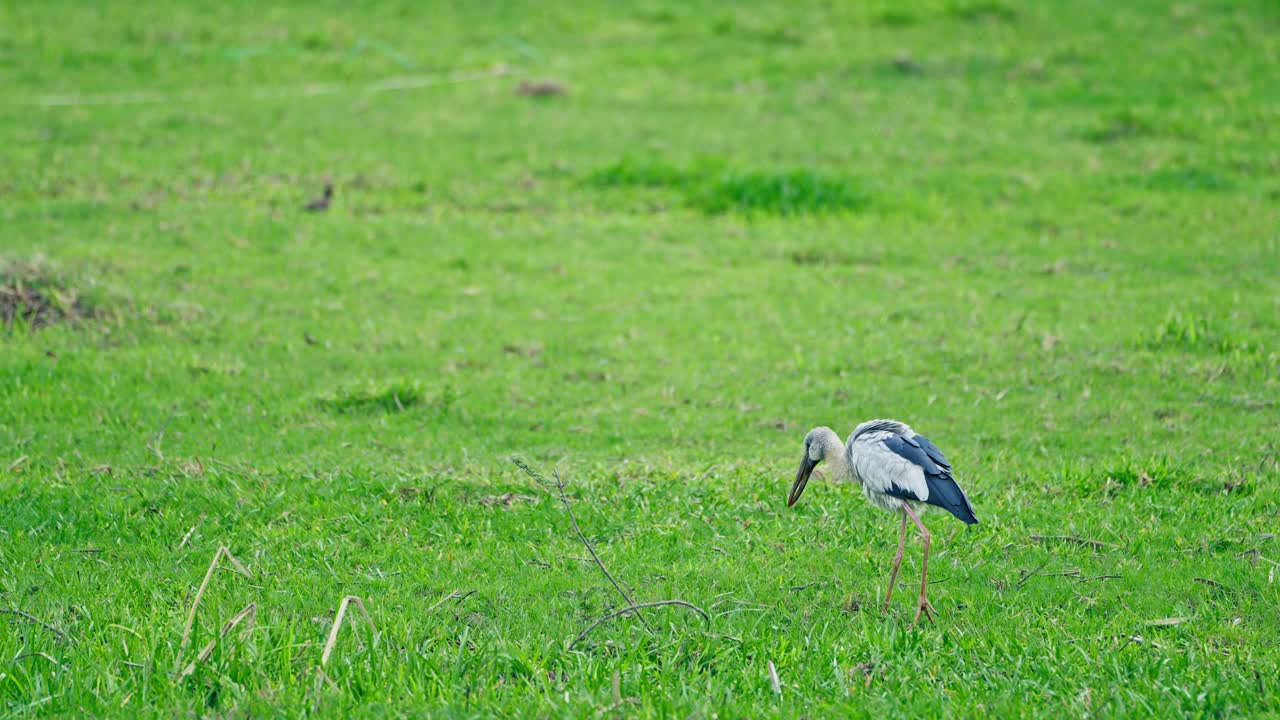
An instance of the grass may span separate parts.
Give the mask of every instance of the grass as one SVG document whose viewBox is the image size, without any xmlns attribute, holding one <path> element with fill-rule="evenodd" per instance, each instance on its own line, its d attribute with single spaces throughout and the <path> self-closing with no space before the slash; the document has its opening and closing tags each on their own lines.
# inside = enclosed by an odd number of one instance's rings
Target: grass
<svg viewBox="0 0 1280 720">
<path fill-rule="evenodd" d="M 641 162 L 631 158 L 624 159 L 591 175 L 592 184 L 602 187 L 630 187 L 674 189 L 680 192 L 688 206 L 708 214 L 740 213 L 749 217 L 757 215 L 776 215 L 783 216 L 851 212 L 864 208 L 866 199 L 851 189 L 846 181 L 826 177 L 807 170 L 796 170 L 777 172 L 745 172 L 729 170 L 707 162 L 695 169 L 679 169 L 666 164 Z"/>
<path fill-rule="evenodd" d="M 0 326 L 9 333 L 34 331 L 56 324 L 73 323 L 89 318 L 102 318 L 105 314 L 101 299 L 96 297 L 91 283 L 85 288 L 65 270 L 53 266 L 44 258 L 37 256 L 32 258 L 0 258 Z"/>
<path fill-rule="evenodd" d="M 210 13 L 193 4 L 110 1 L 95 13 L 62 1 L 0 7 L 0 249 L 13 267 L 48 267 L 50 297 L 93 297 L 95 311 L 72 322 L 8 323 L 0 337 L 0 716 L 134 717 L 367 716 L 693 717 L 1280 716 L 1277 514 L 1280 300 L 1275 212 L 1280 162 L 1277 13 L 1272 3 L 875 2 L 836 10 L 828 4 L 459 5 L 226 2 Z M 920 545 L 911 543 L 890 617 L 879 614 L 897 524 L 850 489 L 815 481 L 795 509 L 782 506 L 806 430 L 880 416 L 906 419 L 946 450 L 983 523 L 970 528 L 932 512 L 935 625 L 908 630 Z M 577 540 L 562 505 L 509 462 L 516 455 L 545 474 L 558 467 L 584 534 L 637 604 L 682 599 L 709 612 L 662 606 L 581 633 L 624 603 Z M 337 189 L 328 212 L 301 211 L 328 181 Z M 196 590 L 223 545 L 246 571 L 223 558 L 195 605 Z M 564 92 L 527 97 L 519 83 L 552 83 Z"/>
</svg>

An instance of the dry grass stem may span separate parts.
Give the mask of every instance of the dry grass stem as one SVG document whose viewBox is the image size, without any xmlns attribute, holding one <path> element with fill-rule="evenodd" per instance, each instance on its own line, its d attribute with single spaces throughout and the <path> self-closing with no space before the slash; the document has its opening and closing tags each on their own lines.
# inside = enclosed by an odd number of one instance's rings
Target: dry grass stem
<svg viewBox="0 0 1280 720">
<path fill-rule="evenodd" d="M 449 600 L 454 599 L 462 600 L 476 593 L 477 592 L 473 590 L 464 593 L 457 591 L 450 592 L 442 597 L 426 610 L 424 614 L 429 614 Z"/>
<path fill-rule="evenodd" d="M 180 674 L 180 678 L 185 678 L 194 673 L 197 666 L 207 661 L 216 647 L 218 640 L 226 637 L 230 632 L 241 624 L 247 621 L 246 630 L 252 627 L 256 619 L 256 603 L 251 603 L 227 621 L 220 630 L 219 635 L 204 646 L 198 655 L 196 660 L 192 661 Z"/>
<path fill-rule="evenodd" d="M 224 557 L 228 558 L 237 570 L 247 578 L 251 578 L 251 575 L 239 560 L 238 561 L 225 545 L 218 548 L 198 589 L 187 619 L 175 663 L 174 673 L 181 664 L 181 659 L 187 649 L 197 612 L 204 593 L 220 560 Z"/>
<path fill-rule="evenodd" d="M 567 511 L 575 532 L 603 573 L 631 607 L 644 607 L 647 605 L 637 605 L 616 580 L 601 560 L 591 544 L 580 528 L 564 490 L 565 484 L 557 471 L 552 471 L 556 481 L 554 486 L 561 500 Z M 543 477 L 517 458 L 513 458 L 513 462 L 522 470 L 547 490 L 551 487 L 550 483 Z M 641 613 L 636 612 L 636 616 L 649 631 L 653 629 Z"/>
<path fill-rule="evenodd" d="M 354 603 L 358 608 L 368 624 L 374 631 L 376 640 L 376 627 L 361 598 L 353 595 L 348 595 L 343 598 L 335 615 L 321 658 L 320 667 L 325 668 L 336 645 L 337 637 L 349 605 Z"/>
<path fill-rule="evenodd" d="M 647 608 L 671 605 L 675 605 L 689 608 L 700 614 L 706 623 L 710 626 L 710 616 L 706 611 L 699 607 L 683 600 L 663 600 L 633 605 L 610 613 L 598 619 L 584 630 L 569 644 L 570 649 L 587 636 L 594 629 L 607 621 L 630 612 L 634 612 L 641 608 Z"/>
<path fill-rule="evenodd" d="M 1099 549 L 1117 549 L 1119 546 L 1095 540 L 1071 536 L 1049 536 L 1033 535 L 1028 538 L 1032 541 L 1043 544 L 1060 543 L 1072 544 Z"/>
<path fill-rule="evenodd" d="M 29 613 L 16 608 L 0 608 L 0 614 L 5 614 L 17 616 L 31 623 L 42 627 L 57 636 L 60 641 L 67 644 L 71 644 L 73 640 L 68 634 L 56 627 L 37 618 Z"/>
</svg>

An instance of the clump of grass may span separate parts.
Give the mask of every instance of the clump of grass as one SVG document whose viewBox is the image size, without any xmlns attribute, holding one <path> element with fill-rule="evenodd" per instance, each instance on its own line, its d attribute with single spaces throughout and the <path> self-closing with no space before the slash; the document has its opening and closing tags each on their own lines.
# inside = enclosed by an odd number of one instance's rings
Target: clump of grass
<svg viewBox="0 0 1280 720">
<path fill-rule="evenodd" d="M 402 412 L 425 401 L 425 394 L 417 382 L 394 382 L 384 385 L 373 385 L 362 388 L 352 388 L 341 390 L 331 396 L 320 399 L 319 403 L 325 410 L 338 414 L 386 414 Z"/>
<path fill-rule="evenodd" d="M 874 257 L 858 257 L 836 249 L 824 247 L 810 247 L 791 251 L 786 254 L 787 259 L 794 264 L 802 266 L 859 265 L 869 265 L 878 264 L 880 258 Z"/>
<path fill-rule="evenodd" d="M 899 9 L 890 9 L 880 13 L 873 18 L 874 24 L 882 27 L 899 28 L 912 26 L 918 24 L 918 18 L 910 12 Z"/>
<path fill-rule="evenodd" d="M 779 215 L 825 214 L 861 210 L 866 204 L 866 198 L 844 181 L 823 176 L 808 170 L 798 170 L 784 173 L 727 173 L 691 198 L 691 204 L 707 213 L 715 214 L 733 211 Z"/>
<path fill-rule="evenodd" d="M 68 272 L 41 257 L 29 258 L 0 258 L 0 323 L 7 329 L 18 327 L 36 330 L 102 315 L 102 306 L 94 294 Z"/>
<path fill-rule="evenodd" d="M 1170 311 L 1163 320 L 1155 328 L 1149 341 L 1148 346 L 1154 349 L 1169 347 L 1194 348 L 1207 344 L 1211 336 L 1208 320 L 1190 313 L 1185 314 L 1179 311 Z"/>
<path fill-rule="evenodd" d="M 1150 120 L 1135 112 L 1127 110 L 1102 119 L 1097 125 L 1082 132 L 1081 136 L 1084 140 L 1096 144 L 1104 144 L 1128 140 L 1153 137 L 1159 134 L 1156 124 Z"/>
<path fill-rule="evenodd" d="M 997 22 L 1012 23 L 1016 21 L 1018 17 L 1017 11 L 1006 5 L 996 2 L 965 2 L 963 3 L 954 3 L 947 8 L 947 14 L 956 19 L 968 22 Z"/>
<path fill-rule="evenodd" d="M 1176 349 L 1188 351 L 1208 351 L 1236 360 L 1263 359 L 1266 355 L 1266 349 L 1259 343 L 1213 327 L 1207 318 L 1188 312 L 1171 310 L 1155 328 L 1145 344 L 1151 350 Z"/>
<path fill-rule="evenodd" d="M 1161 191 L 1184 191 L 1223 192 L 1233 190 L 1235 186 L 1231 179 L 1197 168 L 1180 168 L 1176 169 L 1162 169 L 1144 176 L 1141 184 L 1150 189 Z"/>
<path fill-rule="evenodd" d="M 1208 495 L 1234 491 L 1249 492 L 1240 484 L 1234 484 L 1228 489 L 1221 480 L 1195 471 L 1192 467 L 1167 457 L 1156 456 L 1141 459 L 1132 457 L 1123 459 L 1109 466 L 1065 468 L 1057 483 L 1082 497 L 1090 498 L 1105 497 L 1109 498 L 1149 492 L 1166 494 L 1189 493 Z"/>
<path fill-rule="evenodd" d="M 589 178 L 590 183 L 600 187 L 684 188 L 694 181 L 695 174 L 664 163 L 648 163 L 630 158 L 624 158 L 617 162 L 592 174 Z"/>
<path fill-rule="evenodd" d="M 807 169 L 773 172 L 756 171 L 744 172 L 728 169 L 713 163 L 704 163 L 682 169 L 665 163 L 647 163 L 627 158 L 592 174 L 588 180 L 599 187 L 635 187 L 676 190 L 682 194 L 687 205 L 708 214 L 722 214 L 730 212 L 787 216 L 811 214 L 824 214 L 858 211 L 866 206 L 868 198 L 843 179 L 830 177 Z"/>
</svg>

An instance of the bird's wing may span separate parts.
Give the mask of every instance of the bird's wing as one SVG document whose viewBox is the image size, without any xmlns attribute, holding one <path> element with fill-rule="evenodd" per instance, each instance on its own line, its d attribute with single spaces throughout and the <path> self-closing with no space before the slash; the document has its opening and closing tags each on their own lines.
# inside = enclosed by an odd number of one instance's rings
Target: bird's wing
<svg viewBox="0 0 1280 720">
<path fill-rule="evenodd" d="M 872 491 L 910 500 L 927 501 L 930 495 L 924 468 L 910 458 L 892 451 L 885 443 L 898 436 L 889 430 L 861 434 L 848 445 L 851 464 L 863 485 Z"/>
<path fill-rule="evenodd" d="M 894 434 L 880 440 L 878 444 L 890 452 L 919 469 L 925 488 L 924 496 L 910 488 L 902 488 L 913 492 L 914 497 L 889 489 L 884 492 L 897 497 L 919 500 L 945 509 L 967 524 L 977 523 L 976 516 L 966 496 L 952 475 L 951 467 L 939 449 L 931 441 L 920 435 L 907 436 Z"/>
<path fill-rule="evenodd" d="M 910 438 L 905 438 L 909 443 L 913 443 L 924 451 L 933 462 L 941 468 L 949 471 L 952 467 L 939 448 L 927 438 L 921 435 L 917 434 Z"/>
</svg>

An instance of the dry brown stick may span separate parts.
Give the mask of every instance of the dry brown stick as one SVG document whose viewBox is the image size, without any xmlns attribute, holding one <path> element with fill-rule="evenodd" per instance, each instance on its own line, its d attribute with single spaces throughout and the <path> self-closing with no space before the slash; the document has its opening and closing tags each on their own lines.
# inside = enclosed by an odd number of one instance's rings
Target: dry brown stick
<svg viewBox="0 0 1280 720">
<path fill-rule="evenodd" d="M 197 665 L 206 662 L 212 654 L 219 639 L 225 638 L 229 633 L 247 619 L 249 624 L 246 628 L 251 627 L 256 617 L 256 603 L 251 603 L 243 609 L 224 624 L 219 633 L 218 637 L 208 642 L 198 655 L 180 674 L 180 678 L 185 678 L 194 673 Z"/>
<path fill-rule="evenodd" d="M 1036 568 L 1023 576 L 1021 580 L 1015 585 L 1015 588 L 1021 588 L 1025 583 L 1038 574 L 1045 567 L 1046 567 L 1049 561 L 1047 560 Z"/>
<path fill-rule="evenodd" d="M 183 548 L 187 543 L 197 528 L 198 526 L 198 522 L 197 525 L 193 525 L 191 529 L 183 536 L 178 547 L 179 550 Z"/>
<path fill-rule="evenodd" d="M 72 640 L 65 632 L 56 627 L 37 618 L 29 613 L 16 608 L 0 608 L 0 614 L 7 614 L 17 616 L 44 628 L 55 635 L 64 643 L 71 644 Z"/>
<path fill-rule="evenodd" d="M 689 608 L 701 615 L 706 623 L 710 626 L 710 617 L 708 613 L 699 607 L 682 600 L 663 600 L 633 605 L 610 613 L 598 619 L 583 631 L 569 644 L 570 649 L 587 636 L 594 629 L 607 621 L 627 613 L 635 611 L 641 608 L 646 608 L 670 605 L 676 605 Z"/>
<path fill-rule="evenodd" d="M 452 591 L 442 597 L 430 607 L 426 610 L 424 614 L 429 614 L 448 600 L 456 598 L 458 595 L 458 591 Z"/>
<path fill-rule="evenodd" d="M 219 547 L 214 556 L 203 580 L 197 591 L 187 620 L 174 667 L 176 673 L 181 664 L 181 659 L 188 646 L 197 611 L 205 591 L 212 577 L 220 559 L 224 556 L 231 560 L 239 572 L 248 577 L 252 577 L 241 563 L 230 552 L 225 545 Z"/>
<path fill-rule="evenodd" d="M 320 667 L 325 667 L 336 645 L 337 637 L 349 604 L 353 603 L 357 606 L 367 622 L 374 631 L 376 636 L 376 628 L 361 598 L 352 594 L 344 597 L 339 606 L 329 633 L 322 655 Z"/>
<path fill-rule="evenodd" d="M 636 605 L 627 592 L 623 589 L 600 559 L 593 547 L 580 528 L 564 490 L 565 485 L 557 471 L 552 471 L 556 481 L 555 487 L 561 500 L 567 511 L 573 527 L 579 538 L 588 550 L 592 558 L 630 607 L 645 607 L 648 605 Z M 513 458 L 513 462 L 528 475 L 545 488 L 549 489 L 550 483 L 518 458 Z M 652 633 L 652 628 L 643 615 L 637 612 L 636 616 L 647 629 Z"/>
<path fill-rule="evenodd" d="M 59 665 L 58 661 L 48 654 L 41 652 L 34 652 L 17 656 L 13 660 L 14 663 L 29 658 L 35 658 L 37 657 L 43 659 L 56 666 Z"/>
<path fill-rule="evenodd" d="M 448 593 L 426 610 L 424 614 L 429 614 L 449 600 L 454 599 L 462 600 L 476 593 L 478 591 L 472 590 L 465 593 L 459 591 L 455 591 Z"/>
<path fill-rule="evenodd" d="M 321 699 L 320 690 L 323 684 L 327 683 L 335 692 L 338 688 L 327 675 L 324 669 L 336 645 L 337 637 L 349 605 L 354 602 L 360 610 L 369 626 L 373 629 L 375 642 L 377 638 L 377 629 L 361 598 L 357 596 L 349 595 L 344 597 L 340 603 L 336 613 L 324 648 L 319 666 L 315 667 L 316 681 L 313 687 L 314 700 L 313 705 L 313 711 L 318 709 Z M 442 602 L 453 594 L 440 601 Z"/>
<path fill-rule="evenodd" d="M 1119 547 L 1115 545 L 1095 540 L 1071 536 L 1050 536 L 1032 535 L 1028 538 L 1033 542 L 1046 543 L 1053 543 L 1053 542 L 1074 544 L 1099 549 L 1113 549 Z"/>
</svg>

